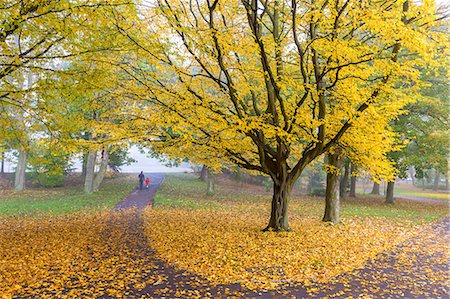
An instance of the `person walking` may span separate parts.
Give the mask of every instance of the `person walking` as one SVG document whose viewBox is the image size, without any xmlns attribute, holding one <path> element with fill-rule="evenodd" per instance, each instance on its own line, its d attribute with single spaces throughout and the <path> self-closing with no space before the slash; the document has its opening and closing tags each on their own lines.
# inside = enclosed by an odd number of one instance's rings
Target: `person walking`
<svg viewBox="0 0 450 299">
<path fill-rule="evenodd" d="M 146 189 L 150 188 L 149 187 L 150 181 L 151 180 L 147 177 L 145 181 Z"/>
<path fill-rule="evenodd" d="M 144 176 L 143 171 L 140 171 L 142 172 L 138 175 L 139 181 L 139 189 L 142 190 L 143 190 L 143 185 L 145 177 L 145 174 Z"/>
</svg>

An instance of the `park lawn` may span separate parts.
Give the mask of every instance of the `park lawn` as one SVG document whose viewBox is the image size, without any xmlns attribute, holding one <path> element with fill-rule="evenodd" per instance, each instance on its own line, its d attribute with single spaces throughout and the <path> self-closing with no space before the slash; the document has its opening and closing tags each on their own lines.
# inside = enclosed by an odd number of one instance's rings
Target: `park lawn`
<svg viewBox="0 0 450 299">
<path fill-rule="evenodd" d="M 403 180 L 400 184 L 398 181 L 395 185 L 394 191 L 395 197 L 399 197 L 404 196 L 413 198 L 430 199 L 437 199 L 450 201 L 450 193 L 444 190 L 434 191 L 430 189 L 425 189 L 415 186 L 410 183 L 405 183 Z M 371 185 L 369 186 L 366 185 L 364 189 L 360 182 L 357 186 L 357 192 L 361 194 L 367 194 L 371 192 Z M 385 187 L 385 183 L 382 188 Z"/>
<path fill-rule="evenodd" d="M 433 192 L 429 190 L 417 190 L 419 191 L 402 190 L 400 189 L 395 191 L 396 196 L 399 196 L 404 195 L 409 197 L 422 198 L 431 199 L 435 199 L 450 200 L 450 194 L 446 193 L 437 192 Z"/>
<path fill-rule="evenodd" d="M 155 208 L 162 208 L 224 210 L 239 210 L 247 208 L 267 212 L 267 219 L 269 216 L 271 192 L 265 192 L 264 187 L 244 184 L 219 177 L 215 195 L 206 196 L 206 183 L 199 180 L 195 174 L 170 174 L 165 177 L 163 185 L 159 188 L 155 198 Z M 401 222 L 413 222 L 417 224 L 423 224 L 441 218 L 447 214 L 447 206 L 445 202 L 441 204 L 425 202 L 418 202 L 405 199 L 396 199 L 396 205 L 385 205 L 383 196 L 364 195 L 358 195 L 358 197 L 341 199 L 341 214 L 344 218 L 353 216 L 360 217 L 385 217 L 391 220 Z M 320 197 L 312 197 L 295 194 L 291 196 L 289 211 L 291 216 L 310 216 L 319 218 L 323 215 L 324 199 Z"/>
<path fill-rule="evenodd" d="M 147 208 L 145 212 L 146 232 L 151 245 L 162 259 L 181 268 L 200 274 L 215 284 L 239 283 L 253 290 L 272 289 L 297 281 L 306 284 L 317 281 L 324 282 L 339 274 L 350 271 L 363 266 L 366 261 L 419 233 L 430 222 L 447 215 L 447 203 L 438 204 L 400 200 L 393 206 L 384 204 L 382 197 L 359 197 L 355 199 L 344 199 L 342 205 L 342 225 L 333 225 L 321 222 L 325 201 L 321 198 L 293 196 L 289 205 L 290 225 L 293 232 L 285 233 L 262 232 L 270 214 L 270 204 L 271 194 L 256 186 L 248 186 L 220 178 L 215 196 L 206 196 L 206 185 L 191 174 L 167 176 L 155 199 L 154 209 Z"/>
<path fill-rule="evenodd" d="M 16 192 L 12 190 L 4 190 L 0 191 L 0 215 L 28 215 L 51 214 L 59 215 L 71 213 L 82 210 L 97 210 L 110 208 L 125 197 L 132 190 L 136 184 L 135 178 L 125 175 L 120 175 L 113 178 L 105 178 L 99 191 L 92 194 L 85 194 L 82 185 L 70 185 L 66 187 L 50 188 L 37 188 L 27 189 L 22 192 Z"/>
</svg>

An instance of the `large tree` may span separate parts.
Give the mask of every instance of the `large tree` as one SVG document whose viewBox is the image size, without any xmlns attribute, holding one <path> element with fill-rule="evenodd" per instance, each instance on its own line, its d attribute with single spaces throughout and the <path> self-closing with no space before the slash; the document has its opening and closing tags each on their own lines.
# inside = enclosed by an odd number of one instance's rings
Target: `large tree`
<svg viewBox="0 0 450 299">
<path fill-rule="evenodd" d="M 131 39 L 140 49 L 124 63 L 117 61 L 104 61 L 120 67 L 130 80 L 120 82 L 129 97 L 137 100 L 130 110 L 138 121 L 145 118 L 148 131 L 161 129 L 166 138 L 162 141 L 146 136 L 154 150 L 164 152 L 175 157 L 188 157 L 191 161 L 217 168 L 224 162 L 267 174 L 274 181 L 271 214 L 266 230 L 284 231 L 289 229 L 287 212 L 289 194 L 294 183 L 308 164 L 319 156 L 331 150 L 342 140 L 351 135 L 364 139 L 364 131 L 351 129 L 360 120 L 396 116 L 408 100 L 404 92 L 394 88 L 399 81 L 412 83 L 417 79 L 414 65 L 422 59 L 429 62 L 431 52 L 442 40 L 438 33 L 428 30 L 435 18 L 434 3 L 412 4 L 407 1 L 285 1 L 281 0 L 267 1 L 248 0 L 242 1 L 166 1 L 160 0 L 157 7 L 142 11 L 144 21 L 138 29 L 119 28 L 123 35 Z M 165 128 L 171 127 L 171 135 Z"/>
</svg>

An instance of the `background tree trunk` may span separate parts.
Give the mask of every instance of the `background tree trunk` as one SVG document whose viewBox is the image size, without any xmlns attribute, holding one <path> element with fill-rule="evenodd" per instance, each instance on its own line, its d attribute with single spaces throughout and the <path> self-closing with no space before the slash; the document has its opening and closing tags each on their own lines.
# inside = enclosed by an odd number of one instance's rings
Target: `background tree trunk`
<svg viewBox="0 0 450 299">
<path fill-rule="evenodd" d="M 208 174 L 208 170 L 206 165 L 203 165 L 201 170 L 199 179 L 202 181 L 206 181 Z"/>
<path fill-rule="evenodd" d="M 408 171 L 412 181 L 412 183 L 415 187 L 416 184 L 415 177 L 415 169 L 412 167 L 410 167 Z"/>
<path fill-rule="evenodd" d="M 87 161 L 88 153 L 84 153 L 82 157 L 82 173 L 81 173 L 84 178 L 86 175 L 87 169 L 86 171 L 87 165 Z"/>
<path fill-rule="evenodd" d="M 394 204 L 394 186 L 395 182 L 388 182 L 386 194 L 386 198 L 385 203 L 390 204 Z"/>
<path fill-rule="evenodd" d="M 372 192 L 371 190 L 371 194 L 376 195 L 380 195 L 380 184 L 375 182 L 374 181 Z"/>
<path fill-rule="evenodd" d="M 209 169 L 209 168 L 206 167 L 206 171 L 207 175 L 206 174 L 207 184 L 207 194 L 208 196 L 212 196 L 215 192 L 215 178 L 214 176 Z"/>
<path fill-rule="evenodd" d="M 351 173 L 350 188 L 349 197 L 356 197 L 356 182 L 357 178 L 355 174 L 356 170 L 357 170 L 355 165 L 352 162 L 351 167 Z"/>
<path fill-rule="evenodd" d="M 108 148 L 105 148 L 102 152 L 101 164 L 100 165 L 98 173 L 96 174 L 94 179 L 93 182 L 93 192 L 97 192 L 104 178 L 104 176 L 106 172 L 109 161 L 109 152 Z"/>
<path fill-rule="evenodd" d="M 28 152 L 23 149 L 19 149 L 19 154 L 18 161 L 15 173 L 15 190 L 18 191 L 23 191 L 25 188 L 26 176 L 27 156 Z"/>
<path fill-rule="evenodd" d="M 434 191 L 438 191 L 439 190 L 440 176 L 440 172 L 437 170 L 435 170 L 435 174 L 433 188 Z"/>
<path fill-rule="evenodd" d="M 84 185 L 84 191 L 87 193 L 92 193 L 93 191 L 93 183 L 95 172 L 96 152 L 97 151 L 89 150 L 87 157 L 86 170 L 85 180 Z"/>
<path fill-rule="evenodd" d="M 350 167 L 350 163 L 348 159 L 347 158 L 344 164 L 344 173 L 340 178 L 339 194 L 341 198 L 342 198 L 346 197 L 347 193 L 347 187 L 349 183 Z"/>
<path fill-rule="evenodd" d="M 325 210 L 324 215 L 322 221 L 335 223 L 336 224 L 340 222 L 340 188 L 339 175 L 333 172 L 329 172 L 327 175 L 326 187 L 325 204 Z M 338 154 L 329 155 L 327 156 L 328 164 L 335 166 L 338 169 L 340 169 L 341 160 Z"/>
<path fill-rule="evenodd" d="M 5 154 L 2 150 L 1 155 L 1 165 L 0 172 L 3 176 L 4 172 L 5 156 Z"/>
</svg>

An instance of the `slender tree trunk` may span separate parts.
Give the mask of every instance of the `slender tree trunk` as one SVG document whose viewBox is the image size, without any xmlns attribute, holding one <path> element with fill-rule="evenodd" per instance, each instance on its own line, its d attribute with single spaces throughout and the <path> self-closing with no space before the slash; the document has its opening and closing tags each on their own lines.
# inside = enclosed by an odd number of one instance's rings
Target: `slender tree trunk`
<svg viewBox="0 0 450 299">
<path fill-rule="evenodd" d="M 201 171 L 199 179 L 202 181 L 206 181 L 208 174 L 208 170 L 206 165 L 203 165 Z"/>
<path fill-rule="evenodd" d="M 386 198 L 385 203 L 390 204 L 394 204 L 394 186 L 395 182 L 388 182 L 386 194 Z"/>
<path fill-rule="evenodd" d="M 3 176 L 4 172 L 5 156 L 5 154 L 2 150 L 1 155 L 1 167 L 0 172 Z"/>
<path fill-rule="evenodd" d="M 98 173 L 96 174 L 94 179 L 93 182 L 93 192 L 97 192 L 104 178 L 104 176 L 106 172 L 109 161 L 109 152 L 108 148 L 105 148 L 102 152 L 101 164 L 100 165 Z"/>
<path fill-rule="evenodd" d="M 215 178 L 214 176 L 208 168 L 207 169 L 207 176 L 206 174 L 207 182 L 207 194 L 208 196 L 212 196 L 215 192 Z"/>
<path fill-rule="evenodd" d="M 340 197 L 343 198 L 347 195 L 347 187 L 349 182 L 350 168 L 350 164 L 348 160 L 347 158 L 347 160 L 344 164 L 344 173 L 345 174 L 341 175 L 340 181 L 339 192 Z"/>
<path fill-rule="evenodd" d="M 433 189 L 434 191 L 438 191 L 439 190 L 440 176 L 440 172 L 437 170 L 435 170 L 435 174 L 434 181 Z"/>
<path fill-rule="evenodd" d="M 409 168 L 409 174 L 411 178 L 412 182 L 412 185 L 416 186 L 414 185 L 416 185 L 415 176 L 415 171 L 413 167 Z"/>
<path fill-rule="evenodd" d="M 84 186 L 84 191 L 87 193 L 92 193 L 93 191 L 93 184 L 95 172 L 96 153 L 97 152 L 93 150 L 89 150 L 87 158 L 86 168 L 86 172 Z"/>
<path fill-rule="evenodd" d="M 355 174 L 356 170 L 356 167 L 352 162 L 351 167 L 351 173 L 350 188 L 349 197 L 356 197 L 356 179 L 357 179 Z"/>
<path fill-rule="evenodd" d="M 82 157 L 82 176 L 85 177 L 87 172 L 87 161 L 88 153 L 84 153 Z"/>
<path fill-rule="evenodd" d="M 26 175 L 27 156 L 28 154 L 26 150 L 21 149 L 20 148 L 19 153 L 18 161 L 15 173 L 15 190 L 18 191 L 22 191 L 25 189 Z"/>
<path fill-rule="evenodd" d="M 286 162 L 282 163 L 280 161 L 278 177 L 274 178 L 272 176 L 273 184 L 273 194 L 271 206 L 271 215 L 267 226 L 263 231 L 288 231 L 290 230 L 288 222 L 288 201 L 292 186 L 292 179 L 289 179 L 287 170 L 287 166 Z"/>
<path fill-rule="evenodd" d="M 445 182 L 446 190 L 449 190 L 449 179 L 450 178 L 446 177 Z"/>
<path fill-rule="evenodd" d="M 376 195 L 380 195 L 380 184 L 375 182 L 374 181 L 372 192 L 371 190 L 371 194 Z"/>
<path fill-rule="evenodd" d="M 340 187 L 339 176 L 337 173 L 329 172 L 327 174 L 326 192 L 325 201 L 325 210 L 324 215 L 322 221 L 335 223 L 336 224 L 340 222 L 340 193 L 339 191 Z M 340 169 L 341 160 L 338 154 L 330 154 L 327 156 L 328 164 Z"/>
</svg>

